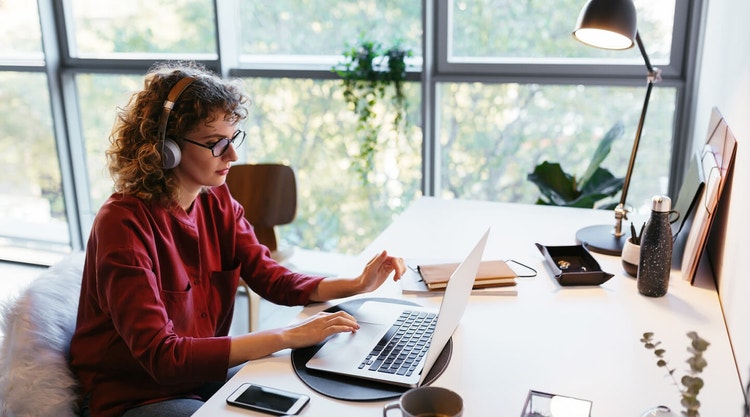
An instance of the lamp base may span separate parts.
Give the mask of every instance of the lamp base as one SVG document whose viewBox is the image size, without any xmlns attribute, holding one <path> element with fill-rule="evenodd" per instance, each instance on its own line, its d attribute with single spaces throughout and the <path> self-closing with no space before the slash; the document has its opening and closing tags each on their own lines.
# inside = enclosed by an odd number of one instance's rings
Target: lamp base
<svg viewBox="0 0 750 417">
<path fill-rule="evenodd" d="M 578 243 L 584 245 L 591 251 L 608 255 L 620 256 L 622 252 L 624 245 L 629 236 L 623 235 L 618 238 L 613 233 L 613 226 L 609 225 L 597 225 L 583 228 L 576 233 L 576 239 Z"/>
</svg>

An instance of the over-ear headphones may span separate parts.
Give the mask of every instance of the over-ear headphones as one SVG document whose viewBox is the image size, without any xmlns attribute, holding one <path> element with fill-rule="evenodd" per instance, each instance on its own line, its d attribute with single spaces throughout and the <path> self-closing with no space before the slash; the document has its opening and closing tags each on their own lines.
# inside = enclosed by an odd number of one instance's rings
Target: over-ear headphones
<svg viewBox="0 0 750 417">
<path fill-rule="evenodd" d="M 162 167 L 165 169 L 170 169 L 178 166 L 181 160 L 181 151 L 177 142 L 170 138 L 166 138 L 167 123 L 172 109 L 175 103 L 184 91 L 195 79 L 191 77 L 186 77 L 179 80 L 171 89 L 163 105 L 163 110 L 159 120 L 158 133 L 158 137 L 162 144 L 161 155 L 162 153 Z"/>
</svg>

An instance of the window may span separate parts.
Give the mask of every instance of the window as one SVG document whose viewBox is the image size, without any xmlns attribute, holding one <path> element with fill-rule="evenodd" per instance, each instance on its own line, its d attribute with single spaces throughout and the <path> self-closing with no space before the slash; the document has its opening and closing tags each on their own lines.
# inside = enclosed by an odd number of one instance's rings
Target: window
<svg viewBox="0 0 750 417">
<path fill-rule="evenodd" d="M 192 55 L 193 59 L 202 58 L 214 59 L 217 55 L 216 30 L 213 3 L 209 0 L 136 0 L 124 1 L 102 0 L 72 0 L 63 3 L 70 7 L 67 17 L 68 29 L 72 36 L 69 40 L 71 56 L 81 58 L 127 58 L 148 56 L 154 59 L 172 58 L 176 55 Z"/>
<path fill-rule="evenodd" d="M 0 245 L 4 258 L 24 260 L 30 259 L 29 250 L 64 250 L 70 246 L 68 220 L 62 188 L 61 171 L 53 130 L 48 79 L 44 72 L 39 71 L 38 62 L 43 58 L 40 26 L 36 3 L 19 0 L 0 2 L 0 66 L 0 162 L 3 168 L 0 185 Z"/>
<path fill-rule="evenodd" d="M 239 150 L 242 159 L 250 163 L 279 161 L 293 166 L 297 178 L 298 196 L 297 221 L 280 229 L 279 237 L 296 246 L 310 247 L 342 252 L 349 248 L 359 251 L 391 222 L 393 214 L 399 212 L 420 193 L 421 165 L 421 133 L 416 122 L 410 123 L 406 137 L 394 138 L 387 130 L 381 134 L 383 147 L 377 156 L 375 164 L 378 175 L 371 177 L 371 183 L 363 187 L 359 175 L 351 165 L 351 156 L 358 151 L 351 140 L 357 133 L 355 115 L 346 108 L 338 82 L 331 80 L 316 81 L 307 79 L 246 79 L 253 98 L 250 120 L 246 123 L 247 139 Z M 418 85 L 410 84 L 405 87 L 412 103 L 417 101 Z M 417 119 L 418 108 L 412 106 L 409 119 Z"/>
<path fill-rule="evenodd" d="M 0 92 L 0 125 L 3 131 L 0 143 L 0 163 L 3 168 L 3 174 L 0 178 L 0 210 L 3 214 L 0 218 L 1 242 L 23 248 L 63 248 L 70 245 L 67 215 L 63 198 L 60 166 L 53 133 L 46 76 L 41 73 L 7 72 L 0 72 L 0 82 L 3 86 Z"/>
<path fill-rule="evenodd" d="M 437 109 L 440 167 L 436 187 L 438 195 L 454 198 L 471 198 L 533 203 L 540 193 L 525 177 L 542 161 L 559 162 L 567 173 L 580 176 L 586 168 L 601 138 L 615 122 L 622 122 L 626 130 L 602 165 L 616 176 L 625 176 L 645 93 L 647 69 L 637 46 L 626 51 L 609 51 L 587 46 L 574 40 L 571 34 L 584 1 L 568 0 L 553 3 L 492 0 L 452 0 L 438 5 L 438 41 Z M 639 210 L 649 211 L 651 196 L 668 192 L 673 141 L 678 98 L 685 84 L 682 66 L 683 48 L 673 49 L 674 40 L 684 37 L 685 23 L 674 1 L 651 2 L 636 0 L 639 30 L 652 63 L 662 69 L 665 80 L 657 84 L 652 94 L 628 196 L 628 204 Z M 439 82 L 444 77 L 451 82 Z M 620 200 L 618 195 L 609 202 Z"/>
<path fill-rule="evenodd" d="M 552 3 L 527 1 L 523 2 L 500 0 L 451 0 L 448 12 L 448 23 L 447 62 L 488 62 L 495 63 L 543 60 L 564 62 L 579 61 L 602 61 L 643 64 L 637 48 L 624 51 L 611 51 L 589 47 L 574 41 L 571 34 L 585 0 L 565 0 Z M 639 28 L 652 60 L 661 64 L 669 63 L 671 49 L 675 7 L 675 0 L 656 1 L 636 0 Z"/>
<path fill-rule="evenodd" d="M 244 1 L 239 2 L 239 68 L 234 74 L 245 77 L 252 97 L 251 120 L 247 123 L 248 139 L 240 151 L 247 162 L 283 161 L 295 168 L 299 195 L 297 217 L 294 223 L 280 229 L 279 238 L 292 245 L 338 252 L 358 253 L 391 222 L 393 218 L 420 194 L 421 170 L 420 87 L 418 83 L 407 85 L 410 105 L 408 130 L 402 137 L 394 138 L 388 128 L 393 112 L 388 106 L 380 107 L 379 119 L 384 127 L 379 139 L 383 147 L 377 154 L 375 163 L 378 174 L 364 187 L 350 160 L 357 151 L 356 116 L 346 107 L 339 81 L 335 80 L 331 68 L 342 60 L 341 54 L 362 39 L 377 42 L 386 47 L 399 43 L 421 57 L 421 2 L 406 0 L 364 1 L 341 1 L 334 3 L 318 0 L 283 0 L 274 2 Z M 251 69 L 266 68 L 262 79 Z M 282 74 L 294 77 L 278 78 L 277 69 L 288 70 Z"/>
<path fill-rule="evenodd" d="M 0 57 L 7 60 L 22 60 L 30 57 L 36 59 L 42 58 L 42 49 L 41 34 L 36 3 L 23 0 L 7 0 L 0 3 L 0 49 Z"/>
<path fill-rule="evenodd" d="M 568 173 L 581 174 L 603 134 L 617 121 L 626 128 L 602 166 L 621 177 L 625 172 L 645 91 L 646 70 L 637 48 L 625 51 L 603 51 L 575 42 L 570 34 L 585 0 L 537 1 L 479 0 L 414 1 L 408 0 L 281 0 L 272 2 L 256 0 L 81 0 L 43 1 L 7 0 L 0 3 L 0 154 L 6 173 L 0 180 L 0 247 L 7 248 L 82 249 L 93 218 L 113 187 L 104 156 L 117 107 L 125 105 L 131 94 L 141 88 L 143 74 L 156 60 L 195 59 L 226 76 L 243 78 L 253 102 L 245 127 L 249 136 L 240 151 L 240 162 L 280 161 L 294 166 L 298 181 L 298 218 L 279 235 L 291 245 L 357 254 L 420 194 L 534 204 L 540 193 L 525 177 L 543 160 L 559 162 Z M 696 46 L 688 33 L 699 24 L 701 2 L 636 0 L 640 32 L 652 63 L 662 70 L 663 79 L 653 91 L 629 194 L 629 204 L 640 208 L 653 195 L 675 189 L 689 156 L 682 126 L 688 126 L 688 82 L 695 67 L 687 60 Z M 363 185 L 350 160 L 356 149 L 356 117 L 343 100 L 341 82 L 331 68 L 342 60 L 341 53 L 364 38 L 388 46 L 399 43 L 413 51 L 406 89 L 409 98 L 408 129 L 397 138 L 387 128 L 393 110 L 385 103 L 377 109 L 384 126 L 370 184 Z"/>
<path fill-rule="evenodd" d="M 349 0 L 332 3 L 326 0 L 282 0 L 271 2 L 243 0 L 239 2 L 240 53 L 243 63 L 254 64 L 265 62 L 295 62 L 308 68 L 317 64 L 328 65 L 336 62 L 347 45 L 353 45 L 360 37 L 390 45 L 399 42 L 412 49 L 417 56 L 421 56 L 421 2 L 404 0 L 359 1 Z"/>
<path fill-rule="evenodd" d="M 86 179 L 89 189 L 88 202 L 85 206 L 91 207 L 92 211 L 88 214 L 88 218 L 93 219 L 95 212 L 112 193 L 112 180 L 107 169 L 105 153 L 110 143 L 109 139 L 115 118 L 115 110 L 127 104 L 131 94 L 142 88 L 143 82 L 143 76 L 82 73 L 76 76 L 75 83 L 80 105 L 80 113 L 83 136 L 83 143 L 86 171 L 88 175 Z"/>
<path fill-rule="evenodd" d="M 439 87 L 439 137 L 441 156 L 440 196 L 447 198 L 460 198 L 499 201 L 534 203 L 540 195 L 538 189 L 525 178 L 542 161 L 559 162 L 565 172 L 580 177 L 586 169 L 601 138 L 617 122 L 622 122 L 625 128 L 623 136 L 615 142 L 609 155 L 602 165 L 618 177 L 624 177 L 630 156 L 643 98 L 641 89 L 628 87 L 581 86 L 527 84 L 441 83 Z M 628 202 L 635 207 L 649 209 L 652 195 L 666 191 L 669 174 L 669 160 L 663 156 L 671 154 L 671 140 L 676 98 L 674 88 L 661 88 L 652 93 L 650 109 L 635 166 L 633 181 L 628 194 Z M 607 103 L 607 105 L 586 105 L 589 103 Z"/>
</svg>

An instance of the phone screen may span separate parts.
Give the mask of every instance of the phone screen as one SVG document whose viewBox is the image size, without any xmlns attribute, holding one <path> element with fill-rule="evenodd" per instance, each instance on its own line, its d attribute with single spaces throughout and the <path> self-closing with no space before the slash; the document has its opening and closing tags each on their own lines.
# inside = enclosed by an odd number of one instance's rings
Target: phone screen
<svg viewBox="0 0 750 417">
<path fill-rule="evenodd" d="M 242 384 L 227 400 L 228 403 L 239 406 L 267 412 L 275 414 L 295 414 L 299 412 L 309 400 L 308 396 L 278 389 L 252 384 Z"/>
</svg>

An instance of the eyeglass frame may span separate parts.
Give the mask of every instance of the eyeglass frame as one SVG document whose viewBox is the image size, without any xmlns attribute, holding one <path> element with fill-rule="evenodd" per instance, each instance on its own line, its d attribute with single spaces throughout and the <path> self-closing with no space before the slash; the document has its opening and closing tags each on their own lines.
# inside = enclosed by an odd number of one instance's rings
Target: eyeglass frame
<svg viewBox="0 0 750 417">
<path fill-rule="evenodd" d="M 232 138 L 225 137 L 220 139 L 213 144 L 209 145 L 203 144 L 183 137 L 182 140 L 195 145 L 211 150 L 212 156 L 215 157 L 219 157 L 226 153 L 229 148 L 229 145 L 232 145 L 235 149 L 239 147 L 244 142 L 247 132 L 239 128 L 232 136 Z M 218 145 L 224 141 L 228 142 L 221 152 L 217 155 L 214 150 Z M 235 145 L 235 141 L 241 136 L 239 143 Z"/>
</svg>

